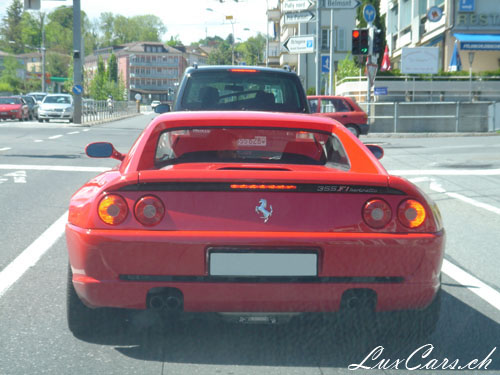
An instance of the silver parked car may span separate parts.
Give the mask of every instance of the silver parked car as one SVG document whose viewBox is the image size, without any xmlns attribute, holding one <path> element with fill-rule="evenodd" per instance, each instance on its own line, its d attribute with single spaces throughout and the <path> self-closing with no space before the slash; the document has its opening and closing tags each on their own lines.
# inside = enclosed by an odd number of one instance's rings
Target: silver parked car
<svg viewBox="0 0 500 375">
<path fill-rule="evenodd" d="M 47 122 L 51 119 L 65 119 L 73 122 L 74 105 L 72 96 L 68 94 L 48 94 L 43 100 L 39 107 L 38 112 L 38 122 L 46 121 Z"/>
</svg>

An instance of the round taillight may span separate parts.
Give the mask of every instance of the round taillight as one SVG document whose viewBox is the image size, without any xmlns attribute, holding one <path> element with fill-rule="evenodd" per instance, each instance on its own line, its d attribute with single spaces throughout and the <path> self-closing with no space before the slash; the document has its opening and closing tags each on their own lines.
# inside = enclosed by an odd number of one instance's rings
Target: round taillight
<svg viewBox="0 0 500 375">
<path fill-rule="evenodd" d="M 156 225 L 163 219 L 165 211 L 164 205 L 160 199 L 154 196 L 144 196 L 137 201 L 134 209 L 135 215 L 138 221 L 142 224 L 146 226 L 152 226 Z"/>
<path fill-rule="evenodd" d="M 378 229 L 385 227 L 390 221 L 392 216 L 392 212 L 391 208 L 388 203 L 382 200 L 378 199 L 373 199 L 366 202 L 363 208 L 363 219 L 370 227 Z"/>
<path fill-rule="evenodd" d="M 426 217 L 426 213 L 425 209 L 423 205 L 417 201 L 412 199 L 409 199 L 404 201 L 399 205 L 398 210 L 398 218 L 401 223 L 405 226 L 409 228 L 416 228 L 420 226 L 424 222 Z"/>
<path fill-rule="evenodd" d="M 98 209 L 98 213 L 100 218 L 104 223 L 112 225 L 117 225 L 123 222 L 127 216 L 128 212 L 128 207 L 126 202 L 121 196 L 113 194 L 109 194 L 102 198 L 99 204 Z"/>
</svg>

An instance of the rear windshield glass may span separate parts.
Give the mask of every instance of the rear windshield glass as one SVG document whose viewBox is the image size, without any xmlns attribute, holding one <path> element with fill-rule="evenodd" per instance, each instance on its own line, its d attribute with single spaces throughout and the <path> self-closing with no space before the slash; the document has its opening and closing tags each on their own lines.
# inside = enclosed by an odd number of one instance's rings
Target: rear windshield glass
<svg viewBox="0 0 500 375">
<path fill-rule="evenodd" d="M 67 104 L 71 104 L 71 98 L 66 96 L 46 96 L 44 100 L 44 103 L 50 103 Z"/>
<path fill-rule="evenodd" d="M 318 165 L 345 170 L 350 168 L 348 157 L 341 143 L 335 135 L 308 130 L 300 130 L 257 128 L 220 127 L 222 128 L 195 128 L 165 131 L 160 135 L 156 150 L 155 163 L 158 168 L 174 164 L 187 163 L 219 162 L 224 163 L 258 163 L 267 164 L 271 163 L 288 164 Z"/>
<path fill-rule="evenodd" d="M 255 110 L 302 113 L 307 112 L 306 103 L 301 94 L 302 87 L 300 81 L 292 75 L 257 71 L 245 72 L 229 71 L 209 71 L 192 73 L 186 85 L 181 104 L 183 110 Z"/>
<path fill-rule="evenodd" d="M 0 98 L 0 104 L 21 104 L 21 100 L 18 98 Z"/>
</svg>

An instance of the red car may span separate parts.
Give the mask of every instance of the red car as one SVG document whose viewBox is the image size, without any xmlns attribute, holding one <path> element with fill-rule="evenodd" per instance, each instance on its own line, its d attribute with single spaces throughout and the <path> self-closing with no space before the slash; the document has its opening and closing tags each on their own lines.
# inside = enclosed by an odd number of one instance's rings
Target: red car
<svg viewBox="0 0 500 375">
<path fill-rule="evenodd" d="M 17 119 L 20 121 L 29 120 L 29 108 L 26 102 L 20 97 L 0 97 L 0 119 Z"/>
<path fill-rule="evenodd" d="M 86 152 L 89 157 L 110 157 L 121 161 L 117 167 L 101 174 L 84 185 L 71 198 L 66 234 L 70 265 L 68 275 L 68 326 L 75 335 L 88 332 L 109 307 L 173 313 L 214 312 L 243 321 L 272 322 L 295 313 L 351 311 L 368 308 L 371 312 L 408 310 L 423 330 L 432 331 L 439 316 L 440 272 L 444 249 L 445 235 L 437 206 L 416 187 L 405 179 L 388 174 L 375 156 L 381 157 L 384 151 L 378 146 L 366 146 L 340 124 L 330 119 L 308 115 L 260 112 L 174 112 L 157 116 L 138 138 L 127 154 L 120 153 L 108 142 L 88 144 Z"/>
<path fill-rule="evenodd" d="M 354 99 L 348 97 L 334 96 L 309 96 L 307 97 L 311 111 L 311 113 L 316 114 L 319 116 L 328 117 L 338 121 L 351 131 L 355 135 L 359 137 L 360 134 L 366 135 L 369 131 L 369 127 L 367 114 L 361 109 Z"/>
</svg>

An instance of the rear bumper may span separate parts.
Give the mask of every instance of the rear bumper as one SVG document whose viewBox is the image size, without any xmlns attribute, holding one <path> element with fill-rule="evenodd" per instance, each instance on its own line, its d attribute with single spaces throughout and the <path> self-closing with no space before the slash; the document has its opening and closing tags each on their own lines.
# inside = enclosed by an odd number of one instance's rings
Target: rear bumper
<svg viewBox="0 0 500 375">
<path fill-rule="evenodd" d="M 405 235 L 377 234 L 373 235 L 328 233 L 268 233 L 264 234 L 233 232 L 187 232 L 86 230 L 68 224 L 66 232 L 70 261 L 73 272 L 73 282 L 77 293 L 87 306 L 145 309 L 148 292 L 155 288 L 175 288 L 183 294 L 183 311 L 196 312 L 326 312 L 339 311 L 343 293 L 353 289 L 370 289 L 376 294 L 376 311 L 420 309 L 429 305 L 440 285 L 439 277 L 444 247 L 444 233 Z M 273 248 L 314 248 L 318 248 L 318 276 L 302 278 L 293 277 L 274 279 L 263 277 L 215 277 L 209 275 L 207 249 L 215 243 L 219 246 L 242 246 Z M 407 261 L 409 251 L 414 253 L 414 259 Z"/>
</svg>

